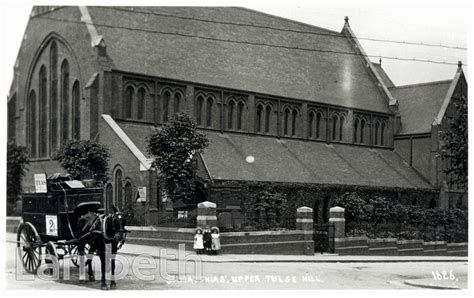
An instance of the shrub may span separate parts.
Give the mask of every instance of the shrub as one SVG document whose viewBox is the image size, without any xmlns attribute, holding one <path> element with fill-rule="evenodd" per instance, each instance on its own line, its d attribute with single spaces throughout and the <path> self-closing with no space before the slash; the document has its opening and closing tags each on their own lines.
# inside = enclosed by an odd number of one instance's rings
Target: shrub
<svg viewBox="0 0 474 298">
<path fill-rule="evenodd" d="M 26 148 L 27 147 L 19 146 L 13 143 L 8 143 L 7 148 L 7 214 L 15 214 L 15 207 L 17 198 L 21 195 L 22 191 L 22 181 L 25 174 L 26 167 L 29 163 L 28 152 Z M 16 210 L 17 213 L 20 210 Z"/>
</svg>

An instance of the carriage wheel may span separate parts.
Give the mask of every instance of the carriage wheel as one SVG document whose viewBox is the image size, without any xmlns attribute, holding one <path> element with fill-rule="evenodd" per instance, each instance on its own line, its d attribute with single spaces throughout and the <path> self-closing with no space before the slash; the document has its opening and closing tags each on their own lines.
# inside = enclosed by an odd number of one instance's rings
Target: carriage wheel
<svg viewBox="0 0 474 298">
<path fill-rule="evenodd" d="M 77 267 L 79 267 L 78 249 L 77 245 L 75 245 L 71 247 L 70 252 L 71 258 L 71 262 Z M 85 244 L 84 253 L 86 255 L 88 255 L 90 252 L 90 246 L 89 244 Z"/>
<path fill-rule="evenodd" d="M 41 263 L 41 249 L 42 243 L 39 235 L 37 231 L 33 225 L 28 222 L 24 222 L 19 226 L 17 236 L 17 244 L 19 255 L 21 259 L 24 269 L 29 273 L 36 274 L 36 272 Z"/>
<path fill-rule="evenodd" d="M 51 241 L 48 241 L 45 248 L 45 254 L 50 258 L 56 258 L 56 260 L 60 260 L 59 259 L 57 251 L 55 244 Z M 50 259 L 46 258 L 45 261 L 46 264 L 53 264 L 53 261 Z M 53 269 L 48 269 L 48 271 L 47 273 L 51 275 L 53 274 Z"/>
</svg>

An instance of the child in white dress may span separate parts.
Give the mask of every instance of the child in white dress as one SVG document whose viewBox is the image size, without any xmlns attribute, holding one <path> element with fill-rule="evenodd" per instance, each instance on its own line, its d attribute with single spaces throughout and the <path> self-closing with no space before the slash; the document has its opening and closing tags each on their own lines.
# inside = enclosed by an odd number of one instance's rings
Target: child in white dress
<svg viewBox="0 0 474 298">
<path fill-rule="evenodd" d="M 219 253 L 218 252 L 221 248 L 219 230 L 220 229 L 216 227 L 212 227 L 211 230 L 211 235 L 212 243 L 211 248 L 213 253 L 215 254 Z"/>
<path fill-rule="evenodd" d="M 193 247 L 197 254 L 201 254 L 204 248 L 203 239 L 202 229 L 198 228 L 196 229 L 196 233 L 194 237 L 194 245 Z"/>
</svg>

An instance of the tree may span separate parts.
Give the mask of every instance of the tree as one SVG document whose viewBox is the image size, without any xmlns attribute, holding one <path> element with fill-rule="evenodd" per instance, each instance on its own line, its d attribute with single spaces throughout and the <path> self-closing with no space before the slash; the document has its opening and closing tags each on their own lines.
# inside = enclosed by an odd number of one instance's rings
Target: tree
<svg viewBox="0 0 474 298">
<path fill-rule="evenodd" d="M 449 128 L 445 131 L 441 133 L 442 138 L 444 141 L 444 147 L 441 154 L 442 159 L 446 161 L 447 165 L 444 171 L 449 178 L 450 185 L 457 185 L 458 188 L 467 190 L 468 168 L 468 118 L 467 109 L 468 105 L 466 97 L 462 96 L 459 101 L 455 103 L 457 113 L 457 117 L 449 124 Z"/>
<path fill-rule="evenodd" d="M 22 146 L 18 146 L 14 143 L 10 142 L 12 143 L 8 143 L 7 152 L 7 205 L 10 207 L 14 206 L 17 198 L 22 192 L 22 181 L 25 174 L 26 167 L 29 163 L 28 152 L 26 148 Z M 11 212 L 10 208 L 7 209 Z"/>
<path fill-rule="evenodd" d="M 196 154 L 200 153 L 207 147 L 209 142 L 206 136 L 197 130 L 196 122 L 190 118 L 187 114 L 181 113 L 176 113 L 173 118 L 160 129 L 147 138 L 147 149 L 150 154 L 155 157 L 154 165 L 160 170 L 159 174 L 164 183 L 164 187 L 168 195 L 173 202 L 180 200 L 189 201 L 194 190 L 194 185 L 193 180 L 195 173 L 195 167 L 192 162 L 193 158 Z"/>
<path fill-rule="evenodd" d="M 75 179 L 79 179 L 92 178 L 103 183 L 105 183 L 108 179 L 107 174 L 110 155 L 108 148 L 104 145 L 90 140 L 71 140 L 61 145 L 54 157 L 55 160 L 58 160 L 62 167 Z"/>
</svg>

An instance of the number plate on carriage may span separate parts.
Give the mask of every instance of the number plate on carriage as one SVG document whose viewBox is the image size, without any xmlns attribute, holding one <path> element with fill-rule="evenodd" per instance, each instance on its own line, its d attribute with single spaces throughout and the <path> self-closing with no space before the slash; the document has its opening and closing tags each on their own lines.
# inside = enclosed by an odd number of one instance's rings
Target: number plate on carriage
<svg viewBox="0 0 474 298">
<path fill-rule="evenodd" d="M 58 223 L 57 216 L 53 215 L 45 215 L 46 227 L 46 234 L 50 236 L 58 236 Z"/>
</svg>

